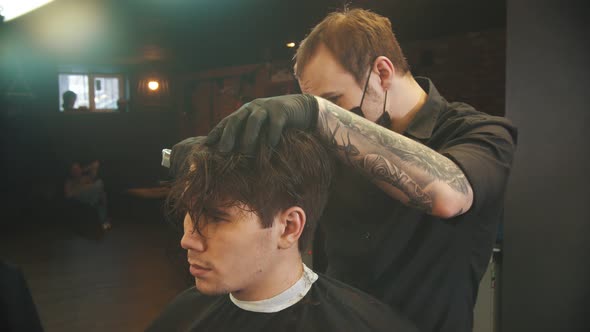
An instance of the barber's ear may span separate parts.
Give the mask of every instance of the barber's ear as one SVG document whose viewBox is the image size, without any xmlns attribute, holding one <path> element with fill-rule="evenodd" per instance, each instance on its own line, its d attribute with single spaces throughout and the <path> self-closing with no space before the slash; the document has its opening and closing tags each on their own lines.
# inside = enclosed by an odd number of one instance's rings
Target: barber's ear
<svg viewBox="0 0 590 332">
<path fill-rule="evenodd" d="M 396 73 L 395 68 L 392 63 L 387 57 L 383 56 L 379 56 L 374 63 L 373 70 L 378 73 L 379 73 L 380 83 L 383 89 L 388 89 L 391 85 L 393 83 L 393 79 Z"/>
<path fill-rule="evenodd" d="M 283 211 L 279 214 L 277 222 L 279 223 L 280 227 L 279 232 L 280 230 L 278 245 L 279 249 L 286 249 L 290 248 L 294 245 L 297 245 L 302 232 L 305 226 L 306 220 L 306 215 L 302 208 L 297 206 L 294 206 Z"/>
</svg>

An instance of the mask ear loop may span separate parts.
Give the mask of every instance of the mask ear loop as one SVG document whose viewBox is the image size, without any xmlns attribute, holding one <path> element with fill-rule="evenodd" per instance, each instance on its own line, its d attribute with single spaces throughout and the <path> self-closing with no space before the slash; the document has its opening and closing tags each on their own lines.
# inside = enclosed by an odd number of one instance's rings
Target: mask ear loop
<svg viewBox="0 0 590 332">
<path fill-rule="evenodd" d="M 387 96 L 388 90 L 386 88 L 385 93 L 383 109 L 383 114 L 387 113 L 386 112 L 386 110 Z"/>
<path fill-rule="evenodd" d="M 363 93 L 359 107 L 359 108 L 362 108 L 362 107 L 363 102 L 365 97 L 368 86 L 369 80 L 371 76 L 372 68 L 371 66 L 369 72 L 363 91 Z M 364 114 L 363 112 L 363 116 L 364 118 Z M 361 109 L 361 113 L 362 111 L 362 109 Z"/>
<path fill-rule="evenodd" d="M 387 91 L 386 89 L 385 94 L 383 112 L 381 116 L 378 118 L 376 123 L 381 126 L 391 130 L 391 119 L 389 115 L 386 111 L 387 95 Z"/>
</svg>

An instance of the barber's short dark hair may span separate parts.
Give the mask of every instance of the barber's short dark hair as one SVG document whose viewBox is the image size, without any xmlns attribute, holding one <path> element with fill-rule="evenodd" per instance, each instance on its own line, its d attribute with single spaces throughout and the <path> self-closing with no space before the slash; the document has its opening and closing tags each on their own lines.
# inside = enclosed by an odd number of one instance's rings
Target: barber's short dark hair
<svg viewBox="0 0 590 332">
<path fill-rule="evenodd" d="M 305 250 L 326 204 L 332 173 L 332 168 L 327 151 L 313 134 L 294 129 L 287 129 L 283 134 L 277 146 L 271 149 L 264 138 L 260 140 L 253 155 L 246 155 L 238 152 L 222 153 L 213 148 L 202 145 L 196 146 L 186 160 L 188 164 L 184 173 L 173 186 L 168 197 L 168 205 L 171 210 L 181 216 L 187 213 L 191 216 L 195 230 L 199 232 L 199 218 L 209 210 L 244 205 L 259 216 L 262 227 L 271 227 L 275 216 L 280 212 L 293 206 L 300 206 L 306 213 L 306 224 L 298 242 L 300 251 Z"/>
<path fill-rule="evenodd" d="M 316 52 L 319 46 L 323 44 L 349 73 L 354 76 L 359 86 L 363 86 L 369 69 L 377 57 L 384 56 L 388 58 L 394 66 L 397 73 L 403 75 L 409 72 L 410 68 L 398 42 L 393 32 L 391 23 L 388 18 L 365 9 L 344 9 L 346 10 L 331 13 L 318 24 L 311 31 L 301 43 L 294 58 L 296 63 L 295 67 L 296 75 L 300 78 L 304 69 Z"/>
</svg>

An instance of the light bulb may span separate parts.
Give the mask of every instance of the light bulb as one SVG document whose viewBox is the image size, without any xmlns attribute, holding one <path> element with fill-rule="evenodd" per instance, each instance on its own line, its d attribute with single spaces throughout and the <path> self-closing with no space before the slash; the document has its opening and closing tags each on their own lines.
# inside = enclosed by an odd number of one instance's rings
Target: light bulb
<svg viewBox="0 0 590 332">
<path fill-rule="evenodd" d="M 149 81 L 148 84 L 148 88 L 153 91 L 158 90 L 159 86 L 159 83 L 156 81 Z"/>
</svg>

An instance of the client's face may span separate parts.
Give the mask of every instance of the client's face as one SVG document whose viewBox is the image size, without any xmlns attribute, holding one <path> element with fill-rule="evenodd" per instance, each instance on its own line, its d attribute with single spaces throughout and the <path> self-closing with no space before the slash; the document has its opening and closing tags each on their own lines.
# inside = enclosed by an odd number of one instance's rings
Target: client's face
<svg viewBox="0 0 590 332">
<path fill-rule="evenodd" d="M 184 216 L 184 235 L 181 241 L 181 246 L 188 251 L 187 255 L 190 266 L 190 272 L 195 278 L 197 288 L 200 292 L 210 295 L 231 293 L 235 296 L 245 298 L 255 298 L 257 293 L 273 280 L 268 280 L 272 273 L 273 263 L 277 260 L 278 247 L 275 227 L 267 228 L 262 228 L 258 216 L 254 213 L 238 207 L 207 211 L 207 215 L 200 216 L 199 224 L 200 234 L 194 230 L 192 221 L 189 215 Z"/>
</svg>

